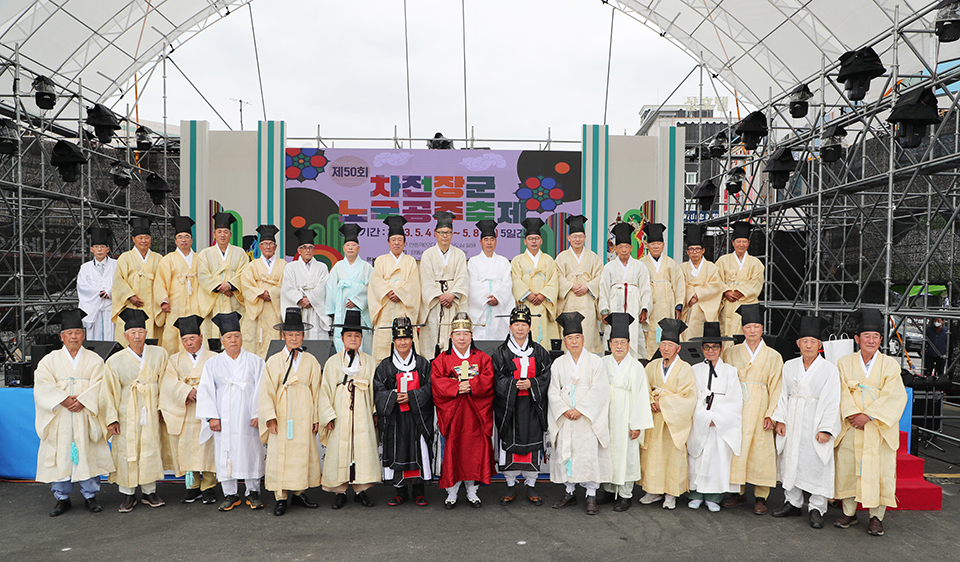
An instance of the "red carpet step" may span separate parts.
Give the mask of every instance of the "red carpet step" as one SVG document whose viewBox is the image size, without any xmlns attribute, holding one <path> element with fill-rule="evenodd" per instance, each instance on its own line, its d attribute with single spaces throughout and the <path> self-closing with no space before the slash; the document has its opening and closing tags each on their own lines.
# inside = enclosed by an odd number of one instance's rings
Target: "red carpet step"
<svg viewBox="0 0 960 562">
<path fill-rule="evenodd" d="M 898 505 L 897 510 L 942 510 L 942 488 L 924 479 L 924 460 L 920 458 L 909 454 L 909 446 L 907 432 L 900 431 L 900 445 L 897 455 L 897 489 L 896 493 Z"/>
</svg>

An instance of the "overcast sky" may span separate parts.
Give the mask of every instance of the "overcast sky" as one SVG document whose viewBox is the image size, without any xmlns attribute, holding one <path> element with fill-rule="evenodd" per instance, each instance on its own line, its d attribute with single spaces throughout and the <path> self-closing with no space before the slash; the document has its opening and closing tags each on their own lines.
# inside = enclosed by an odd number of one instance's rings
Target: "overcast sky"
<svg viewBox="0 0 960 562">
<path fill-rule="evenodd" d="M 315 137 L 319 123 L 324 137 L 392 137 L 395 125 L 401 137 L 408 136 L 402 0 L 369 0 L 362 2 L 337 2 L 310 0 L 257 0 L 252 3 L 268 119 L 287 121 L 288 137 Z M 579 140 L 583 123 L 602 123 L 612 8 L 596 0 L 466 0 L 467 118 L 478 138 L 544 140 L 550 127 L 554 139 Z M 454 0 L 408 0 L 412 137 L 429 137 L 439 130 L 449 137 L 464 137 L 464 87 L 461 3 Z M 196 36 L 171 56 L 233 129 L 239 129 L 239 103 L 230 99 L 244 99 L 244 128 L 251 129 L 263 117 L 248 7 L 244 7 Z M 694 61 L 666 40 L 619 11 L 615 16 L 608 116 L 611 134 L 636 133 L 642 105 L 660 103 L 694 66 Z M 172 124 L 184 119 L 208 120 L 215 131 L 227 128 L 173 66 L 167 65 L 167 118 Z M 162 120 L 162 84 L 157 73 L 141 100 L 140 118 Z M 682 103 L 685 97 L 698 95 L 696 72 L 670 103 Z M 337 142 L 337 146 L 359 146 L 355 143 Z"/>
</svg>

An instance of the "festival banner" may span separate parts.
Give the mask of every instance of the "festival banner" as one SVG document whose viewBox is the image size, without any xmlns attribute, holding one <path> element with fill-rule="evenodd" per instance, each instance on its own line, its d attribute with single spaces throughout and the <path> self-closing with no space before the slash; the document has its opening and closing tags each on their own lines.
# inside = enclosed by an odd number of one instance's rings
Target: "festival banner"
<svg viewBox="0 0 960 562">
<path fill-rule="evenodd" d="M 345 223 L 357 223 L 364 229 L 359 238 L 362 258 L 372 262 L 377 256 L 388 252 L 387 228 L 382 219 L 393 214 L 406 217 L 406 253 L 419 260 L 423 251 L 435 244 L 433 214 L 442 210 L 455 214 L 453 245 L 462 249 L 468 258 L 481 253 L 477 220 L 498 221 L 498 253 L 511 258 L 522 251 L 523 230 L 521 223 L 526 217 L 538 217 L 545 221 L 543 250 L 554 256 L 566 246 L 567 226 L 562 220 L 568 216 L 581 214 L 581 153 L 565 151 L 443 150 L 417 149 L 403 150 L 286 148 L 286 254 L 295 257 L 297 244 L 293 232 L 306 226 L 316 231 L 317 257 L 331 266 L 340 259 L 343 240 L 338 228 Z"/>
</svg>

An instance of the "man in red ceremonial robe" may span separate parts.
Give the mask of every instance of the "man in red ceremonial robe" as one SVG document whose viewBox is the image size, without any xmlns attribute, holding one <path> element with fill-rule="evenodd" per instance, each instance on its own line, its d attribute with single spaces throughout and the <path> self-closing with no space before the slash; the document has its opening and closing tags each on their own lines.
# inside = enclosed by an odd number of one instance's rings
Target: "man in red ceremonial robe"
<svg viewBox="0 0 960 562">
<path fill-rule="evenodd" d="M 489 485 L 492 472 L 492 411 L 494 374 L 490 357 L 472 346 L 472 323 L 467 313 L 461 312 L 455 315 L 451 327 L 451 345 L 433 360 L 431 380 L 440 433 L 444 437 L 443 458 L 440 485 L 448 491 L 444 506 L 447 510 L 455 507 L 461 483 L 465 484 L 467 500 L 472 507 L 482 507 L 477 493 L 480 484 Z"/>
</svg>

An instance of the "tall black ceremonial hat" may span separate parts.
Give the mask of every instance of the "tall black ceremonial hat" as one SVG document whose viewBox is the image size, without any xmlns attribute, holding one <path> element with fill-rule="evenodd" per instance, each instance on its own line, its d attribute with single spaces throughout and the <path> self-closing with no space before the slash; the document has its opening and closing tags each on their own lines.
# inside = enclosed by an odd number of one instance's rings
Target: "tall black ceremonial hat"
<svg viewBox="0 0 960 562">
<path fill-rule="evenodd" d="M 611 230 L 613 232 L 615 239 L 615 245 L 626 244 L 632 244 L 635 231 L 634 225 L 626 222 L 619 222 L 615 224 Z"/>
<path fill-rule="evenodd" d="M 688 327 L 683 321 L 671 318 L 662 318 L 658 324 L 661 329 L 661 341 L 671 341 L 679 345 L 680 341 L 680 334 Z"/>
<path fill-rule="evenodd" d="M 578 334 L 583 334 L 582 323 L 584 316 L 578 312 L 574 311 L 572 312 L 566 312 L 559 315 L 556 320 L 563 330 L 563 336 Z"/>
<path fill-rule="evenodd" d="M 151 222 L 149 218 L 144 218 L 139 217 L 130 219 L 129 223 L 131 228 L 131 238 L 140 235 L 151 235 Z"/>
<path fill-rule="evenodd" d="M 260 242 L 269 241 L 276 242 L 276 235 L 279 231 L 279 228 L 274 225 L 270 224 L 263 225 L 259 225 L 256 230 L 260 238 Z"/>
<path fill-rule="evenodd" d="M 570 233 L 585 233 L 585 223 L 589 220 L 583 215 L 573 215 L 566 218 L 564 222 L 568 225 Z"/>
<path fill-rule="evenodd" d="M 411 338 L 413 337 L 413 326 L 410 318 L 406 316 L 394 318 L 392 325 L 392 339 Z"/>
<path fill-rule="evenodd" d="M 629 327 L 635 320 L 633 316 L 628 313 L 623 313 L 615 312 L 609 314 L 603 321 L 611 326 L 610 339 L 618 338 L 621 339 L 630 339 Z"/>
<path fill-rule="evenodd" d="M 736 221 L 732 226 L 732 233 L 731 240 L 735 240 L 740 238 L 744 238 L 749 239 L 750 233 L 753 227 L 753 224 L 743 221 Z"/>
<path fill-rule="evenodd" d="M 805 316 L 801 318 L 800 327 L 798 331 L 798 339 L 806 337 L 812 337 L 820 340 L 824 340 L 824 334 L 826 322 L 821 316 Z"/>
<path fill-rule="evenodd" d="M 408 221 L 403 216 L 397 215 L 392 215 L 385 218 L 383 221 L 388 227 L 388 238 L 397 235 L 405 236 L 404 226 Z"/>
<path fill-rule="evenodd" d="M 283 322 L 274 326 L 273 329 L 275 330 L 287 332 L 304 332 L 313 329 L 313 325 L 303 322 L 301 309 L 298 307 L 290 307 L 286 308 Z"/>
<path fill-rule="evenodd" d="M 304 227 L 296 230 L 294 234 L 298 242 L 298 246 L 309 245 L 314 245 L 316 233 L 313 229 Z"/>
<path fill-rule="evenodd" d="M 192 228 L 196 222 L 191 217 L 187 216 L 178 216 L 170 219 L 170 223 L 174 228 L 174 234 L 185 233 L 190 233 L 192 236 Z"/>
<path fill-rule="evenodd" d="M 202 335 L 200 327 L 203 321 L 203 318 L 197 315 L 191 315 L 187 316 L 181 317 L 174 322 L 174 326 L 178 329 L 181 337 L 188 335 Z"/>
<path fill-rule="evenodd" d="M 237 332 L 241 331 L 240 323 L 241 315 L 235 311 L 227 313 L 219 313 L 212 318 L 213 323 L 218 327 L 222 335 L 231 332 Z"/>
<path fill-rule="evenodd" d="M 52 321 L 55 324 L 59 323 L 61 326 L 61 332 L 72 329 L 85 329 L 82 320 L 87 314 L 82 310 L 78 308 L 74 309 L 64 310 L 56 314 Z"/>
<path fill-rule="evenodd" d="M 232 213 L 224 212 L 218 212 L 213 215 L 214 229 L 227 228 L 228 230 L 235 221 L 236 223 L 236 217 Z"/>
<path fill-rule="evenodd" d="M 112 233 L 111 229 L 102 227 L 90 227 L 87 231 L 90 236 L 90 246 L 101 245 L 110 246 L 110 240 L 112 236 Z"/>
<path fill-rule="evenodd" d="M 686 226 L 685 237 L 686 246 L 703 246 L 703 226 L 699 224 L 689 224 Z"/>
<path fill-rule="evenodd" d="M 527 305 L 523 303 L 518 303 L 512 310 L 510 314 L 510 324 L 517 322 L 524 322 L 529 325 L 532 324 L 532 315 L 530 310 Z"/>
<path fill-rule="evenodd" d="M 498 223 L 492 220 L 481 220 L 476 223 L 476 227 L 480 230 L 480 238 L 489 237 L 497 238 L 497 230 L 496 230 Z"/>
<path fill-rule="evenodd" d="M 648 222 L 644 224 L 643 231 L 646 235 L 647 241 L 648 243 L 657 242 L 664 242 L 663 232 L 665 231 L 665 225 L 658 223 L 652 223 Z"/>
<path fill-rule="evenodd" d="M 333 328 L 341 328 L 343 332 L 358 332 L 362 333 L 363 330 L 371 330 L 373 329 L 362 325 L 361 311 L 357 309 L 351 309 L 346 311 L 343 324 L 334 324 Z"/>
<path fill-rule="evenodd" d="M 136 328 L 146 329 L 146 321 L 149 317 L 144 311 L 140 309 L 126 308 L 119 313 L 119 317 L 124 321 L 124 331 Z"/>
<path fill-rule="evenodd" d="M 356 224 L 349 223 L 339 226 L 339 232 L 344 236 L 344 243 L 350 242 L 359 243 L 358 237 L 363 230 L 363 228 Z"/>
<path fill-rule="evenodd" d="M 883 334 L 884 330 L 884 324 L 883 317 L 879 310 L 873 309 L 860 309 L 854 313 L 853 316 L 857 323 L 856 334 L 861 334 L 864 332 L 877 332 Z"/>
<path fill-rule="evenodd" d="M 691 341 L 696 341 L 702 343 L 721 343 L 727 341 L 733 341 L 733 337 L 727 337 L 721 336 L 720 326 L 720 322 L 704 322 L 703 327 L 703 336 L 691 338 Z"/>
<path fill-rule="evenodd" d="M 542 219 L 535 217 L 528 217 L 521 222 L 521 223 L 525 230 L 524 237 L 530 236 L 532 235 L 541 236 L 541 229 L 545 224 Z"/>
<path fill-rule="evenodd" d="M 455 217 L 454 213 L 446 211 L 439 211 L 433 214 L 433 218 L 437 219 L 436 229 L 444 228 L 448 228 L 453 229 L 453 221 Z"/>
<path fill-rule="evenodd" d="M 753 304 L 745 304 L 738 307 L 737 311 L 741 316 L 741 325 L 745 326 L 752 323 L 763 324 L 763 311 L 762 307 L 758 302 Z"/>
</svg>

